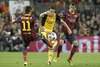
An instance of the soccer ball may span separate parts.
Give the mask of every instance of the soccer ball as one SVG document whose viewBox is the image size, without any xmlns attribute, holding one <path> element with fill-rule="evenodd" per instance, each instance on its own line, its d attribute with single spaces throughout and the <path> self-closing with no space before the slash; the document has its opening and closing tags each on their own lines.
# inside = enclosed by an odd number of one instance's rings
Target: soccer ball
<svg viewBox="0 0 100 67">
<path fill-rule="evenodd" d="M 52 40 L 56 40 L 57 38 L 57 37 L 56 33 L 52 32 L 52 33 L 48 35 L 48 39 Z"/>
</svg>

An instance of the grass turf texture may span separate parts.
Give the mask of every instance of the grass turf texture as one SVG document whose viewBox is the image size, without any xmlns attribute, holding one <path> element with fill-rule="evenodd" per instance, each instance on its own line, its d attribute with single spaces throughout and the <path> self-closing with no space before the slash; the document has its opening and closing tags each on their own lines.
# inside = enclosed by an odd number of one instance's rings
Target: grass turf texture
<svg viewBox="0 0 100 67">
<path fill-rule="evenodd" d="M 61 53 L 60 58 L 59 57 L 58 62 L 54 63 L 52 60 L 52 65 L 48 65 L 47 62 L 47 58 L 48 58 L 47 54 L 48 56 L 47 52 L 37 53 L 32 52 L 28 53 L 28 59 L 27 57 L 28 61 L 28 66 L 27 67 L 99 67 L 100 65 L 100 53 L 76 53 L 73 59 L 73 64 L 75 65 L 71 66 L 70 66 L 68 62 L 67 63 L 67 58 L 69 54 L 70 53 Z M 23 60 L 22 53 L 20 52 L 0 52 L 0 67 L 24 67 L 23 64 Z M 54 57 L 56 54 L 57 53 L 54 53 Z"/>
</svg>

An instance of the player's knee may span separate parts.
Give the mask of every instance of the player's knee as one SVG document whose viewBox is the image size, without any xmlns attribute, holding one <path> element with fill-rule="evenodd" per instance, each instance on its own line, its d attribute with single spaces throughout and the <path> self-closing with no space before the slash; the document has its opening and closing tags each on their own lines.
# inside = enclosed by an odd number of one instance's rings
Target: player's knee
<svg viewBox="0 0 100 67">
<path fill-rule="evenodd" d="M 73 45 L 76 46 L 78 46 L 78 41 L 76 39 L 74 42 L 73 40 Z"/>
<path fill-rule="evenodd" d="M 60 43 L 59 45 L 63 45 L 64 43 L 64 39 L 63 41 L 61 38 Z"/>
</svg>

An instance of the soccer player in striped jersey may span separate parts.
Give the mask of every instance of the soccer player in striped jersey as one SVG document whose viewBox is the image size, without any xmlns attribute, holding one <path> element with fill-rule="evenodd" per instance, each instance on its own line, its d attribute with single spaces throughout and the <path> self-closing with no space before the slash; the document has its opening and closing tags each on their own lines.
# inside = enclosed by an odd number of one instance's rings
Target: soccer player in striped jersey
<svg viewBox="0 0 100 67">
<path fill-rule="evenodd" d="M 41 23 L 44 29 L 46 30 L 41 32 L 41 34 L 43 34 L 45 37 L 48 38 L 48 35 L 53 32 L 54 27 L 55 23 L 60 23 L 61 22 L 65 27 L 68 30 L 68 34 L 71 34 L 71 31 L 68 26 L 55 12 L 55 8 L 53 6 L 50 6 L 49 10 L 40 14 L 40 18 L 42 18 L 42 23 Z M 48 64 L 51 65 L 52 57 L 53 57 L 53 49 L 54 49 L 54 47 L 57 45 L 57 41 L 56 40 L 53 41 L 53 40 L 51 41 L 53 45 L 53 47 L 52 48 L 49 48 L 49 51 L 48 51 Z M 45 31 L 47 31 L 45 32 Z"/>
<path fill-rule="evenodd" d="M 59 58 L 60 53 L 62 49 L 62 45 L 63 45 L 65 40 L 67 39 L 72 45 L 73 43 L 73 47 L 71 51 L 70 55 L 67 60 L 71 65 L 73 65 L 71 61 L 72 61 L 72 58 L 75 53 L 78 46 L 78 42 L 74 33 L 73 34 L 73 30 L 76 24 L 80 26 L 79 27 L 86 31 L 88 30 L 86 29 L 84 29 L 81 24 L 81 23 L 78 22 L 78 18 L 79 16 L 77 12 L 74 11 L 76 11 L 76 7 L 75 3 L 71 3 L 69 7 L 69 10 L 65 10 L 63 11 L 59 14 L 61 18 L 62 17 L 63 17 L 65 22 L 67 22 L 65 23 L 69 25 L 67 26 L 71 29 L 72 33 L 72 34 L 69 35 L 68 32 L 68 30 L 66 30 L 65 26 L 62 26 L 62 30 L 64 33 L 63 37 L 62 35 L 61 38 L 60 43 L 58 49 L 57 55 L 54 60 L 56 63 L 57 59 L 58 58 Z"/>
<path fill-rule="evenodd" d="M 35 23 L 41 30 L 45 30 L 41 27 L 40 21 L 39 23 L 39 19 L 38 21 L 36 17 L 31 15 L 33 10 L 34 9 L 30 6 L 26 6 L 25 11 L 25 15 L 21 17 L 19 17 L 16 19 L 15 20 L 13 16 L 12 19 L 13 24 L 14 23 L 18 22 L 16 23 L 20 23 L 20 28 L 22 37 L 24 44 L 23 42 L 24 46 L 23 53 L 24 62 L 24 66 L 27 66 L 27 47 L 29 46 L 30 42 L 35 41 L 36 41 L 36 40 L 38 36 L 38 34 L 36 34 L 34 27 Z M 51 49 L 52 47 L 51 41 L 50 43 L 43 35 L 42 41 L 46 44 L 47 44 Z M 34 44 L 33 43 L 33 45 L 34 45 Z"/>
</svg>

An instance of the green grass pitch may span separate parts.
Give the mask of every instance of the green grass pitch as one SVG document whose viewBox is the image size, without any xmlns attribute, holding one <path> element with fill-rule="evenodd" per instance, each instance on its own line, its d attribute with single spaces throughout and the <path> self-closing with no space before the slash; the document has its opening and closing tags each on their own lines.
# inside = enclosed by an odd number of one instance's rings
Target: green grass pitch
<svg viewBox="0 0 100 67">
<path fill-rule="evenodd" d="M 60 58 L 59 57 L 58 62 L 54 63 L 52 60 L 52 65 L 48 65 L 47 62 L 47 54 L 48 56 L 47 52 L 39 52 L 33 53 L 35 52 L 29 52 L 28 55 L 28 59 L 27 57 L 28 61 L 28 66 L 26 67 L 100 67 L 100 53 L 76 53 L 73 59 L 73 64 L 75 65 L 71 66 L 69 65 L 67 61 L 66 61 L 69 54 L 70 53 L 61 53 Z M 23 60 L 22 53 L 20 52 L 0 52 L 0 67 L 24 67 L 23 64 Z M 57 53 L 54 53 L 54 57 L 56 54 Z"/>
</svg>

